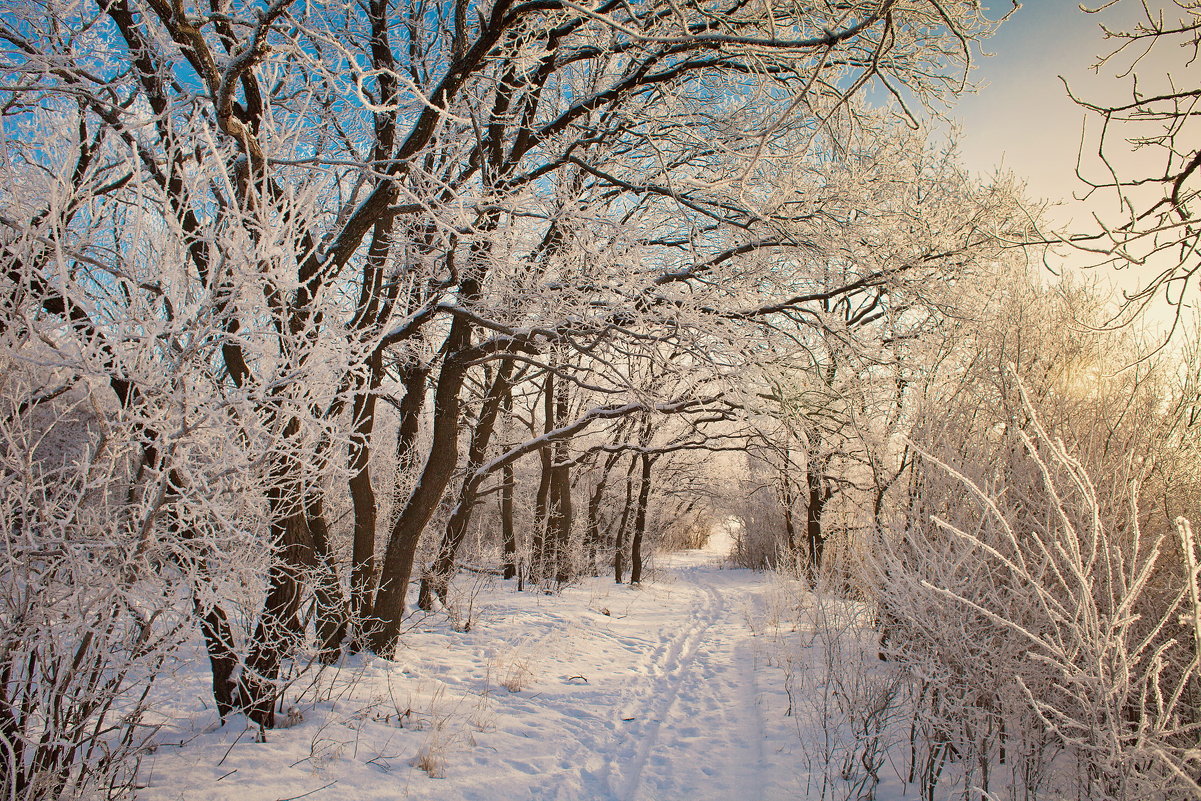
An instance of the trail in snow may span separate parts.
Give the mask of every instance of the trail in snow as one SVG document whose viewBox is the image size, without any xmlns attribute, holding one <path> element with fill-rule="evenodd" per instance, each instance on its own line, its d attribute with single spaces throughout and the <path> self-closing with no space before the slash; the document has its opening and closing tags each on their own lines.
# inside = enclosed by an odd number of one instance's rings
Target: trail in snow
<svg viewBox="0 0 1201 801">
<path fill-rule="evenodd" d="M 188 706 L 187 691 L 203 699 L 203 675 L 183 672 L 183 693 L 163 700 L 164 745 L 144 770 L 143 799 L 239 799 L 333 798 L 486 800 L 508 798 L 538 801 L 727 801 L 766 801 L 804 796 L 781 672 L 768 665 L 754 623 L 763 616 L 769 580 L 750 571 L 722 569 L 718 550 L 674 554 L 661 560 L 656 582 L 635 589 L 594 578 L 555 597 L 514 593 L 506 583 L 470 587 L 479 616 L 469 633 L 452 632 L 442 617 L 432 617 L 408 636 L 397 661 L 364 660 L 327 673 L 297 705 L 305 717 L 295 728 L 267 733 L 267 743 L 257 743 L 234 723 L 210 732 L 211 713 Z"/>
<path fill-rule="evenodd" d="M 667 671 L 654 685 L 651 707 L 644 712 L 645 725 L 633 729 L 628 739 L 634 746 L 632 759 L 621 759 L 619 750 L 613 764 L 624 767 L 616 798 L 625 801 L 647 799 L 696 797 L 701 791 L 714 797 L 754 800 L 762 797 L 760 784 L 765 768 L 762 745 L 764 734 L 758 699 L 754 692 L 754 664 L 745 660 L 747 625 L 731 616 L 738 614 L 724 603 L 723 593 L 698 575 L 695 582 L 706 594 L 676 656 L 671 659 Z"/>
<path fill-rule="evenodd" d="M 649 643 L 635 637 L 619 640 L 635 658 L 635 674 L 612 702 L 599 697 L 600 717 L 580 726 L 575 745 L 565 752 L 564 772 L 534 797 L 559 800 L 584 797 L 620 801 L 654 801 L 673 798 L 756 799 L 773 797 L 763 791 L 789 782 L 770 782 L 772 766 L 764 758 L 765 731 L 756 681 L 757 661 L 748 620 L 758 612 L 758 596 L 765 586 L 743 571 L 714 570 L 712 553 L 698 552 L 669 559 L 674 575 L 673 597 Z M 577 775 L 570 766 L 583 766 Z"/>
</svg>

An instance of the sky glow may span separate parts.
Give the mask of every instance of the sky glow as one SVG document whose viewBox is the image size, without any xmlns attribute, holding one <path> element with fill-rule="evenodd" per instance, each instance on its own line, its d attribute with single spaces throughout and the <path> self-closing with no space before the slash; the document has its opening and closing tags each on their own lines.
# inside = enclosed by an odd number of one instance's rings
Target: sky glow
<svg viewBox="0 0 1201 801">
<path fill-rule="evenodd" d="M 996 19 L 1013 12 L 975 58 L 972 80 L 979 90 L 960 99 L 947 116 L 960 129 L 957 137 L 963 162 L 978 175 L 1009 171 L 1025 184 L 1030 200 L 1050 202 L 1045 218 L 1054 227 L 1073 232 L 1096 229 L 1093 215 L 1112 226 L 1125 221 L 1114 192 L 1092 192 L 1076 173 L 1102 180 L 1102 164 L 1097 155 L 1099 118 L 1074 102 L 1068 92 L 1093 103 L 1129 101 L 1132 81 L 1126 74 L 1141 51 L 1121 54 L 1096 70 L 1099 59 L 1119 48 L 1119 40 L 1107 37 L 1103 27 L 1126 30 L 1145 17 L 1140 1 L 1122 0 L 1096 13 L 1085 13 L 1075 0 L 1026 0 L 1015 12 L 1012 0 L 989 0 L 988 13 Z M 1179 74 L 1186 58 L 1165 48 L 1145 55 L 1137 65 L 1138 86 L 1145 92 L 1167 90 L 1169 77 L 1179 86 L 1201 79 L 1201 64 L 1185 65 L 1192 75 Z M 1161 156 L 1150 149 L 1139 152 L 1119 150 L 1120 137 L 1111 134 L 1106 153 L 1119 170 L 1147 175 L 1162 171 Z M 1089 277 L 1114 290 L 1136 290 L 1146 278 L 1144 271 L 1089 270 Z M 1056 269 L 1085 267 L 1098 261 L 1086 254 L 1070 252 L 1051 256 L 1047 263 Z M 1172 308 L 1164 304 L 1149 306 L 1144 320 L 1152 330 L 1165 328 L 1174 315 Z M 1180 10 L 1164 0 L 1147 0 L 1147 7 L 1174 19 Z M 1105 0 L 1094 0 L 1087 8 L 1101 8 Z"/>
</svg>

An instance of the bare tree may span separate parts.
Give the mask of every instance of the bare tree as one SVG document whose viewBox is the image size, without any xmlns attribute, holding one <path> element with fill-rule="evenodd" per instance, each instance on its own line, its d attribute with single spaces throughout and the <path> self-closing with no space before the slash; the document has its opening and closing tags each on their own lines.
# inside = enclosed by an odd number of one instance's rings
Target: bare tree
<svg viewBox="0 0 1201 801">
<path fill-rule="evenodd" d="M 1201 92 L 1189 79 L 1194 72 L 1201 40 L 1201 9 L 1186 0 L 1160 4 L 1141 4 L 1139 19 L 1118 30 L 1103 25 L 1106 37 L 1117 44 L 1093 66 L 1096 70 L 1117 68 L 1119 77 L 1129 80 L 1129 97 L 1121 101 L 1101 101 L 1069 91 L 1075 101 L 1097 118 L 1095 134 L 1085 140 L 1077 173 L 1089 188 L 1086 196 L 1117 203 L 1119 214 L 1095 213 L 1096 230 L 1075 234 L 1068 240 L 1077 247 L 1104 258 L 1104 264 L 1120 269 L 1136 269 L 1140 278 L 1136 289 L 1127 292 L 1118 324 L 1128 321 L 1159 298 L 1176 309 L 1172 331 L 1180 325 L 1182 310 L 1189 305 L 1201 259 L 1201 226 L 1197 223 L 1201 189 L 1201 151 L 1196 144 Z M 1133 7 L 1137 4 L 1115 0 L 1093 9 L 1081 6 L 1086 13 L 1094 14 L 1116 7 Z"/>
</svg>

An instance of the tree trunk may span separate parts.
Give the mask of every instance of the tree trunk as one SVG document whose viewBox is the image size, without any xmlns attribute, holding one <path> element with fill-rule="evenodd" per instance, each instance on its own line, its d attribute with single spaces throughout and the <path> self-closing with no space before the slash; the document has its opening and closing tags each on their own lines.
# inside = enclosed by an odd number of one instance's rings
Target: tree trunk
<svg viewBox="0 0 1201 801">
<path fill-rule="evenodd" d="M 642 545 L 645 532 L 651 480 L 651 469 L 654 459 L 650 454 L 643 451 L 640 455 L 641 463 L 641 471 L 639 491 L 635 515 L 633 536 L 631 544 L 631 571 L 630 584 L 640 584 L 642 574 Z"/>
<path fill-rule="evenodd" d="M 460 404 L 459 394 L 467 372 L 469 359 L 463 357 L 470 340 L 470 324 L 457 316 L 453 321 L 447 339 L 434 397 L 432 442 L 422 472 L 392 528 L 381 569 L 379 585 L 374 602 L 375 625 L 368 639 L 371 652 L 390 659 L 397 646 L 407 590 L 420 537 L 440 501 L 457 463 Z"/>
<path fill-rule="evenodd" d="M 551 471 L 547 526 L 547 539 L 550 544 L 550 568 L 548 575 L 553 574 L 556 584 L 561 587 L 570 581 L 573 574 L 570 545 L 570 535 L 573 517 L 570 482 L 570 470 L 566 463 L 565 445 L 557 443 L 554 449 L 555 457 Z"/>
<path fill-rule="evenodd" d="M 357 384 L 352 400 L 351 435 L 348 452 L 349 488 L 352 503 L 353 525 L 350 588 L 350 648 L 356 651 L 365 645 L 366 632 L 370 625 L 376 574 L 375 544 L 378 506 L 370 470 L 370 463 L 379 387 L 383 378 L 385 342 L 378 342 L 365 360 L 366 373 L 352 377 Z M 395 217 L 390 216 L 375 222 L 364 263 L 353 324 L 366 338 L 379 331 L 397 303 L 401 281 L 385 281 L 394 241 Z M 385 0 L 370 0 L 373 61 L 386 69 L 392 62 L 389 48 Z M 399 440 L 403 442 L 410 426 L 415 437 L 416 425 L 406 419 L 404 404 L 414 405 L 418 412 L 423 404 L 425 372 L 419 368 L 410 372 L 419 375 L 415 394 L 409 376 L 402 371 L 401 381 L 407 391 L 402 406 Z M 377 136 L 373 158 L 381 161 L 391 154 L 395 139 L 397 115 L 395 110 L 376 116 Z M 394 77 L 381 75 L 380 87 L 383 98 L 394 98 L 397 90 Z M 409 288 L 407 302 L 410 311 L 417 303 L 416 292 Z"/>
<path fill-rule="evenodd" d="M 794 499 L 792 489 L 792 483 L 787 475 L 781 475 L 781 502 L 786 539 L 787 553 L 795 570 L 796 536 L 793 508 Z"/>
<path fill-rule="evenodd" d="M 236 684 L 234 677 L 240 663 L 227 615 L 215 599 L 206 605 L 201 597 L 201 585 L 211 587 L 213 583 L 207 559 L 202 555 L 197 559 L 196 574 L 196 583 L 192 588 L 193 610 L 203 637 L 210 666 L 213 695 L 219 718 L 222 724 L 236 707 Z M 169 494 L 177 499 L 183 486 L 181 476 L 174 470 L 169 470 L 167 479 Z M 180 538 L 186 540 L 194 537 L 194 531 L 181 526 L 174 512 L 168 526 Z M 155 445 L 146 445 L 145 453 L 146 463 L 159 462 Z M 152 443 L 158 434 L 148 431 Z"/>
<path fill-rule="evenodd" d="M 485 395 L 480 414 L 469 444 L 468 462 L 457 504 L 447 523 L 437 556 L 429 573 L 422 578 L 418 606 L 427 611 L 431 609 L 434 595 L 445 604 L 450 581 L 453 574 L 458 550 L 466 535 L 478 496 L 483 477 L 474 473 L 482 465 L 488 450 L 503 400 L 509 393 L 513 362 L 509 359 L 503 359 Z"/>
<path fill-rule="evenodd" d="M 512 463 L 507 463 L 502 467 L 500 497 L 500 515 L 502 547 L 502 577 L 507 580 L 518 576 L 518 563 L 517 556 L 518 546 L 514 522 L 514 473 Z M 507 431 L 512 422 L 512 384 L 502 398 L 502 408 Z"/>
<path fill-rule="evenodd" d="M 221 607 L 214 603 L 205 608 L 195 588 L 193 594 L 193 608 L 204 639 L 211 670 L 213 693 L 220 721 L 224 723 L 227 717 L 235 708 L 235 693 L 236 683 L 233 678 L 239 662 L 234 646 L 231 629 L 226 615 Z"/>
<path fill-rule="evenodd" d="M 334 664 L 341 654 L 341 646 L 346 636 L 348 624 L 346 602 L 337 570 L 337 559 L 330 546 L 328 527 L 323 505 L 323 493 L 314 490 L 310 495 L 306 508 L 306 521 L 312 544 L 315 574 L 313 583 L 318 657 L 323 664 Z"/>
<path fill-rule="evenodd" d="M 531 548 L 530 565 L 530 579 L 540 583 L 547 573 L 548 552 L 547 541 L 553 459 L 550 447 L 546 446 L 539 450 L 540 468 L 540 477 L 535 499 L 533 527 L 534 534 Z M 544 434 L 553 429 L 554 411 L 553 396 L 554 378 L 553 373 L 548 372 L 543 390 L 544 412 Z"/>
<path fill-rule="evenodd" d="M 506 464 L 502 470 L 502 481 L 500 506 L 503 559 L 502 575 L 504 579 L 512 579 L 518 574 L 517 557 L 517 543 L 514 524 L 514 515 L 513 494 L 514 476 L 512 464 Z"/>
<path fill-rule="evenodd" d="M 546 545 L 546 533 L 551 476 L 551 467 L 552 459 L 549 449 L 544 449 L 539 452 L 541 471 L 535 498 L 533 522 L 533 533 L 528 571 L 529 579 L 535 583 L 540 582 L 544 575 L 548 557 Z"/>
<path fill-rule="evenodd" d="M 638 464 L 639 455 L 635 454 L 632 458 L 626 475 L 624 499 L 621 517 L 618 523 L 615 539 L 614 554 L 614 568 L 615 582 L 621 585 L 624 575 L 624 555 L 625 537 L 633 504 L 633 473 Z"/>
<path fill-rule="evenodd" d="M 312 564 L 311 536 L 308 531 L 304 512 L 287 486 L 270 487 L 268 498 L 272 520 L 271 535 L 276 547 L 268 573 L 268 591 L 251 642 L 239 685 L 239 702 L 250 720 L 265 728 L 273 728 L 278 689 L 277 681 L 282 660 L 292 653 L 300 637 L 299 608 L 303 576 L 306 568 Z"/>
<path fill-rule="evenodd" d="M 353 437 L 351 444 L 351 465 L 359 468 L 350 480 L 352 502 L 355 515 L 351 581 L 351 624 L 353 628 L 350 645 L 353 652 L 369 647 L 369 639 L 376 626 L 374 606 L 377 574 L 375 551 L 378 503 L 369 471 L 370 432 L 360 428 L 367 434 L 358 443 Z M 396 449 L 396 471 L 401 474 L 410 469 L 415 461 L 415 449 L 429 368 L 415 363 L 402 369 L 401 380 L 405 393 L 400 403 Z M 364 405 L 364 417 L 355 419 L 361 423 L 374 418 L 374 397 L 370 406 Z M 369 409 L 372 418 L 366 417 Z"/>
<path fill-rule="evenodd" d="M 825 537 L 823 533 L 821 520 L 824 509 L 833 494 L 820 470 L 811 465 L 807 474 L 808 490 L 808 500 L 806 518 L 806 539 L 809 555 L 810 580 L 816 583 L 821 572 Z"/>
<path fill-rule="evenodd" d="M 564 439 L 555 443 L 551 449 L 552 459 L 549 493 L 549 504 L 547 524 L 547 536 L 551 543 L 553 574 L 557 586 L 561 587 L 571 580 L 573 572 L 570 543 L 570 539 L 573 517 L 568 445 L 568 441 Z M 568 417 L 567 384 L 558 383 L 554 398 L 554 425 Z"/>
<path fill-rule="evenodd" d="M 513 465 L 505 465 L 501 474 L 501 536 L 504 552 L 504 562 L 501 575 L 507 579 L 512 579 L 518 572 L 518 535 L 513 525 Z"/>
<path fill-rule="evenodd" d="M 601 527 L 600 522 L 601 508 L 605 495 L 608 478 L 614 466 L 620 457 L 620 452 L 616 450 L 607 455 L 599 476 L 588 498 L 585 534 L 585 546 L 588 556 L 588 569 L 592 575 L 599 575 L 599 557 L 601 546 Z"/>
<path fill-rule="evenodd" d="M 354 396 L 352 403 L 352 429 L 348 458 L 351 475 L 348 482 L 353 512 L 353 528 L 350 594 L 350 616 L 353 628 L 352 641 L 361 642 L 365 625 L 371 616 L 371 597 L 375 575 L 375 543 L 377 520 L 377 503 L 370 472 L 371 439 L 374 431 L 377 392 L 382 376 L 382 351 L 377 348 L 369 358 L 366 386 Z"/>
<path fill-rule="evenodd" d="M 587 569 L 590 575 L 595 576 L 599 575 L 598 563 L 601 543 L 600 524 L 600 507 L 603 500 L 605 487 L 602 479 L 589 495 L 586 513 L 584 540 L 587 562 Z"/>
</svg>

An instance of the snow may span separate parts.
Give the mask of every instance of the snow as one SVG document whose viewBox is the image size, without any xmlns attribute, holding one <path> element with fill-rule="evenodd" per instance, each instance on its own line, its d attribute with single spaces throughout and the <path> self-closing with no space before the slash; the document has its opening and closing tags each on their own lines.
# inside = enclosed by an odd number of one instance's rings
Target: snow
<svg viewBox="0 0 1201 801">
<path fill-rule="evenodd" d="M 267 732 L 261 743 L 240 717 L 219 728 L 207 698 L 202 658 L 180 666 L 177 686 L 158 708 L 164 720 L 159 749 L 143 765 L 139 800 L 414 799 L 446 800 L 535 799 L 539 801 L 713 801 L 803 798 L 814 783 L 786 690 L 795 666 L 779 649 L 801 652 L 795 635 L 781 636 L 778 588 L 770 576 L 723 565 L 729 540 L 716 535 L 709 549 L 664 556 L 641 588 L 614 584 L 610 578 L 590 578 L 556 596 L 514 592 L 511 582 L 463 573 L 456 584 L 459 628 L 471 613 L 469 632 L 456 631 L 445 613 L 427 616 L 406 633 L 396 662 L 361 656 L 296 683 L 290 692 L 295 726 Z"/>
</svg>

